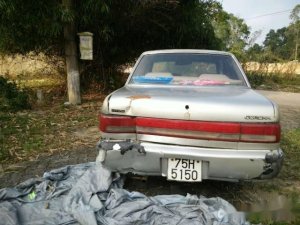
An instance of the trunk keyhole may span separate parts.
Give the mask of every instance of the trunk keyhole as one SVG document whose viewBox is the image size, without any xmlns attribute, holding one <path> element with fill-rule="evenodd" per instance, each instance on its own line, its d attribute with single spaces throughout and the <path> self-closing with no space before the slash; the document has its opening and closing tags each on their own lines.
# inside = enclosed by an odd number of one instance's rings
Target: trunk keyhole
<svg viewBox="0 0 300 225">
<path fill-rule="evenodd" d="M 187 111 L 189 109 L 189 105 L 186 105 L 185 108 Z"/>
</svg>

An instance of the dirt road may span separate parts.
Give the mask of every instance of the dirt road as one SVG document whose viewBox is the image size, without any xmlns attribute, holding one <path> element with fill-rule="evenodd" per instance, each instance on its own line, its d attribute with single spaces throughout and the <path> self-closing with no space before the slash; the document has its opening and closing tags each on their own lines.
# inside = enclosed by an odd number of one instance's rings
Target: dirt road
<svg viewBox="0 0 300 225">
<path fill-rule="evenodd" d="M 281 127 L 285 130 L 299 128 L 300 128 L 300 93 L 279 92 L 271 91 L 264 91 L 260 90 L 258 92 L 272 100 L 278 104 L 280 108 Z"/>
</svg>

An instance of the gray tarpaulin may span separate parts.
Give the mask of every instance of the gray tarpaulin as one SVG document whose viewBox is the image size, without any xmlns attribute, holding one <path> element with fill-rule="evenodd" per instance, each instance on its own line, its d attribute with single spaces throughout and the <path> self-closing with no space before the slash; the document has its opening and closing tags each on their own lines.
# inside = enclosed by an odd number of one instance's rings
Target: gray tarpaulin
<svg viewBox="0 0 300 225">
<path fill-rule="evenodd" d="M 45 173 L 43 178 L 36 178 L 28 180 L 12 188 L 5 188 L 0 190 L 0 224 L 7 225 L 20 224 L 29 225 L 79 224 L 90 225 L 103 224 L 116 225 L 135 224 L 139 225 L 146 224 L 182 224 L 233 225 L 248 224 L 245 220 L 244 214 L 236 211 L 234 207 L 224 200 L 220 198 L 208 198 L 191 195 L 184 196 L 180 195 L 161 195 L 153 197 L 148 197 L 138 192 L 129 192 L 122 188 L 123 184 L 123 180 L 118 174 L 112 173 L 106 169 L 99 163 L 88 163 L 83 164 L 68 166 Z"/>
</svg>

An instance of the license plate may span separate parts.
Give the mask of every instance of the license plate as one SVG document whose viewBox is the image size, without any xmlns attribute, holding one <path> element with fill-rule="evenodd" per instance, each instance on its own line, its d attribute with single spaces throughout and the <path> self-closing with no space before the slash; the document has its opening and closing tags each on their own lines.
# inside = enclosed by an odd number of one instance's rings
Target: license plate
<svg viewBox="0 0 300 225">
<path fill-rule="evenodd" d="M 178 158 L 169 158 L 168 161 L 168 172 L 167 179 L 170 180 L 183 181 L 194 182 L 201 181 L 201 168 L 202 170 L 201 164 L 201 160 L 180 159 Z"/>
</svg>

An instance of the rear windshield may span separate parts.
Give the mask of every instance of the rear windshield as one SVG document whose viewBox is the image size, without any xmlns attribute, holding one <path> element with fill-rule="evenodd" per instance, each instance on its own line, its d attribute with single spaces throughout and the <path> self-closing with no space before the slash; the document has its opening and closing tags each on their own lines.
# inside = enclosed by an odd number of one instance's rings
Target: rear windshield
<svg viewBox="0 0 300 225">
<path fill-rule="evenodd" d="M 246 85 L 245 81 L 241 72 L 236 63 L 230 55 L 212 54 L 171 53 L 166 53 L 164 54 L 156 54 L 143 56 L 135 70 L 129 82 L 131 84 L 150 84 L 173 85 L 207 86 L 216 85 Z"/>
</svg>

